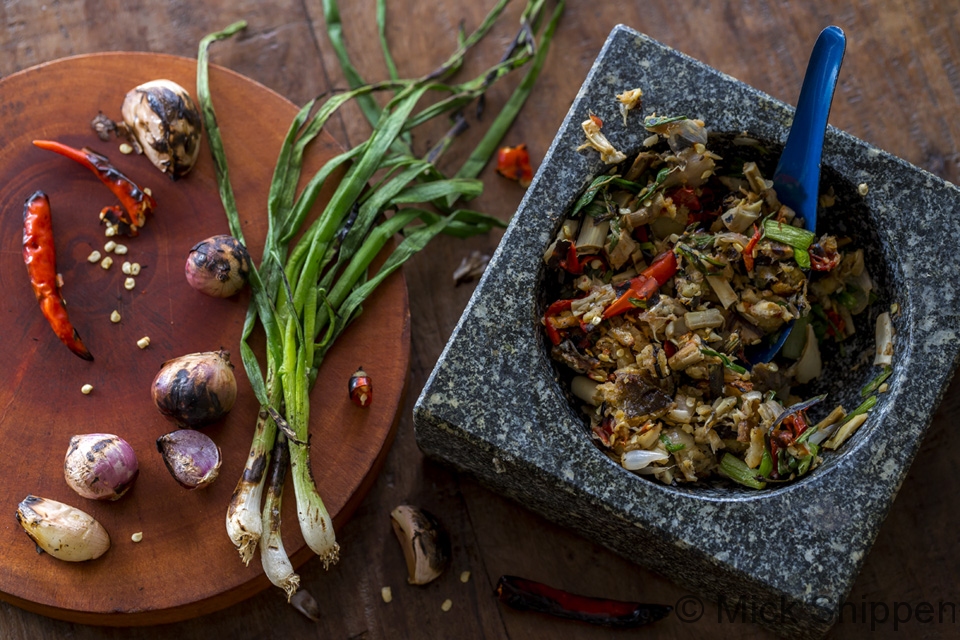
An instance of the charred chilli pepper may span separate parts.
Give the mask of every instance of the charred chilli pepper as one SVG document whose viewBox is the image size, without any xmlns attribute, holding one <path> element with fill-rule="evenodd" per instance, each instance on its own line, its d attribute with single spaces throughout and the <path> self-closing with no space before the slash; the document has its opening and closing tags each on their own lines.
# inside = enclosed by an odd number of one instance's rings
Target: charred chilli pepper
<svg viewBox="0 0 960 640">
<path fill-rule="evenodd" d="M 759 225 L 754 225 L 755 232 L 744 249 L 742 255 L 745 266 L 748 272 L 752 272 L 754 264 L 754 257 L 753 253 L 757 245 L 763 234 L 763 228 Z"/>
<path fill-rule="evenodd" d="M 23 222 L 23 257 L 33 289 L 42 311 L 58 338 L 74 353 L 83 359 L 92 361 L 93 357 L 82 342 L 77 332 L 70 323 L 58 281 L 50 205 L 47 195 L 41 191 L 37 191 L 26 200 L 24 207 Z"/>
<path fill-rule="evenodd" d="M 546 332 L 550 340 L 553 345 L 559 345 L 561 340 L 559 332 L 557 328 L 552 322 L 552 318 L 557 316 L 564 311 L 570 310 L 572 305 L 573 299 L 567 299 L 563 300 L 559 300 L 551 304 L 547 309 L 544 315 L 544 323 Z"/>
<path fill-rule="evenodd" d="M 672 250 L 661 254 L 653 261 L 651 265 L 640 274 L 629 281 L 629 288 L 614 302 L 604 310 L 603 318 L 607 319 L 643 305 L 645 301 L 650 299 L 656 291 L 676 273 L 678 267 L 676 257 Z"/>
<path fill-rule="evenodd" d="M 672 610 L 671 606 L 621 601 L 590 597 L 573 594 L 531 580 L 506 575 L 500 577 L 496 589 L 499 601 L 515 609 L 540 612 L 562 618 L 577 620 L 597 625 L 613 628 L 633 628 L 652 623 L 665 618 Z"/>
<path fill-rule="evenodd" d="M 146 221 L 147 214 L 155 208 L 156 204 L 152 197 L 110 163 L 108 158 L 88 148 L 76 149 L 58 142 L 43 140 L 34 140 L 33 144 L 40 148 L 56 152 L 79 163 L 94 172 L 99 178 L 114 194 L 123 206 L 123 211 L 114 206 L 103 208 L 100 219 L 118 227 L 119 232 L 129 236 L 137 236 Z"/>
<path fill-rule="evenodd" d="M 497 163 L 496 170 L 500 175 L 509 179 L 518 181 L 522 187 L 527 187 L 531 183 L 533 176 L 533 171 L 530 162 L 529 154 L 524 143 L 514 147 L 503 147 L 499 149 L 497 157 Z"/>
</svg>

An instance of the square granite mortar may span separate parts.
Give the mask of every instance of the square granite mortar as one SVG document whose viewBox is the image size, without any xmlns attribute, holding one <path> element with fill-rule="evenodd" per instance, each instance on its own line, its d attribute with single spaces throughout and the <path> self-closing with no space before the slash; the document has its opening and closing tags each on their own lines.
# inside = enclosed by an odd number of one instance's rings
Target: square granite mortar
<svg viewBox="0 0 960 640">
<path fill-rule="evenodd" d="M 794 109 L 738 81 L 623 26 L 616 27 L 607 40 L 416 405 L 414 422 L 421 450 L 475 476 L 491 488 L 716 602 L 722 594 L 727 602 L 777 603 L 777 614 L 758 620 L 780 634 L 818 638 L 830 628 L 860 569 L 926 431 L 958 361 L 960 313 L 956 282 L 943 286 L 960 271 L 956 235 L 942 231 L 956 226 L 960 208 L 960 189 L 832 127 L 825 142 L 821 190 L 833 185 L 838 204 L 820 214 L 825 228 L 851 234 L 866 251 L 868 264 L 881 295 L 844 355 L 825 353 L 825 371 L 812 392 L 829 392 L 824 408 L 840 402 L 849 410 L 860 403 L 859 389 L 878 372 L 872 365 L 873 323 L 878 313 L 897 303 L 894 373 L 865 425 L 836 453 L 825 453 L 823 465 L 797 482 L 759 492 L 718 482 L 698 487 L 663 485 L 627 472 L 598 449 L 568 401 L 546 347 L 540 320 L 544 309 L 542 256 L 568 209 L 594 176 L 607 170 L 593 150 L 577 152 L 584 137 L 580 124 L 591 110 L 604 119 L 604 132 L 618 149 L 635 154 L 648 134 L 641 125 L 643 114 L 682 115 L 703 119 L 712 133 L 746 133 L 769 146 L 774 164 L 787 134 Z M 641 113 L 630 113 L 630 125 L 624 126 L 614 95 L 639 86 L 644 91 Z M 862 182 L 870 188 L 864 197 L 856 189 Z"/>
</svg>

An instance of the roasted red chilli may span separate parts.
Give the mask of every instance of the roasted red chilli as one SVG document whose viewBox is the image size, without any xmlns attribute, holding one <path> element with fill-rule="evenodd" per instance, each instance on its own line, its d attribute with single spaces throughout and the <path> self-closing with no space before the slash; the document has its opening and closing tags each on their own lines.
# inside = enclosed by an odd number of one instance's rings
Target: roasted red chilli
<svg viewBox="0 0 960 640">
<path fill-rule="evenodd" d="M 100 214 L 101 220 L 106 224 L 116 226 L 119 233 L 130 236 L 137 236 L 146 222 L 147 214 L 156 207 L 155 200 L 135 183 L 111 164 L 108 158 L 88 148 L 78 149 L 54 141 L 36 140 L 32 144 L 42 149 L 53 151 L 75 161 L 91 170 L 114 194 L 120 202 L 123 208 L 112 206 L 105 207 Z"/>
<path fill-rule="evenodd" d="M 46 194 L 38 190 L 28 198 L 24 204 L 23 223 L 23 258 L 26 265 L 30 282 L 43 314 L 59 339 L 76 355 L 86 360 L 93 360 L 93 357 L 85 346 L 69 320 L 58 279 L 50 203 Z"/>
</svg>

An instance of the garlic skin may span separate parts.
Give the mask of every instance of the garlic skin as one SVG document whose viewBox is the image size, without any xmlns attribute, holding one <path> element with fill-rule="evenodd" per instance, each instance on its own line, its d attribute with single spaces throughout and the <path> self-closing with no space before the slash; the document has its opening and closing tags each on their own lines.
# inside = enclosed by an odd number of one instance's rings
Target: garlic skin
<svg viewBox="0 0 960 640">
<path fill-rule="evenodd" d="M 133 485 L 139 474 L 138 462 L 132 446 L 120 437 L 112 434 L 96 433 L 72 436 L 64 461 L 64 475 L 68 486 L 84 498 L 113 501 L 121 498 Z"/>
<path fill-rule="evenodd" d="M 185 276 L 191 287 L 209 296 L 223 298 L 229 297 L 237 293 L 247 284 L 250 270 L 250 256 L 245 246 L 232 236 L 223 234 L 205 239 L 192 247 L 185 264 Z"/>
<path fill-rule="evenodd" d="M 182 487 L 192 490 L 202 488 L 210 484 L 217 478 L 221 464 L 221 451 L 211 438 L 197 430 L 183 429 L 166 434 L 157 439 L 156 444 L 170 473 Z"/>
<path fill-rule="evenodd" d="M 152 397 L 159 411 L 166 417 L 182 427 L 198 428 L 219 420 L 232 408 L 236 400 L 237 388 L 229 351 L 222 350 L 189 354 L 165 362 L 152 383 Z"/>
<path fill-rule="evenodd" d="M 201 115 L 189 93 L 181 86 L 169 80 L 159 79 L 138 86 L 126 94 L 121 110 L 122 118 L 143 152 L 155 166 L 174 180 L 184 176 L 193 168 L 199 154 L 202 125 Z"/>
<path fill-rule="evenodd" d="M 440 576 L 450 562 L 450 543 L 448 535 L 442 525 L 431 513 L 410 505 L 400 505 L 391 512 L 391 525 L 403 551 L 408 571 L 408 583 L 416 585 L 427 584 Z"/>
<path fill-rule="evenodd" d="M 78 562 L 95 559 L 103 555 L 110 548 L 110 539 L 105 529 L 90 515 L 80 510 L 60 502 L 31 495 L 29 495 L 18 505 L 17 520 L 39 549 L 58 559 L 71 562 Z"/>
</svg>

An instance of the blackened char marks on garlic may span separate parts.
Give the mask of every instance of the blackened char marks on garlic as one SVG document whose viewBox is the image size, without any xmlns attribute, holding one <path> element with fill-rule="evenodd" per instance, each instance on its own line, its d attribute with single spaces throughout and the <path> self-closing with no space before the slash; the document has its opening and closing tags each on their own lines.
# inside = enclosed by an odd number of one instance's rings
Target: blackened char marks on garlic
<svg viewBox="0 0 960 640">
<path fill-rule="evenodd" d="M 674 404 L 671 397 L 656 387 L 647 382 L 643 377 L 635 374 L 618 374 L 615 383 L 616 392 L 619 398 L 619 405 L 628 418 L 638 418 L 646 416 L 656 416 L 665 412 Z"/>
</svg>

